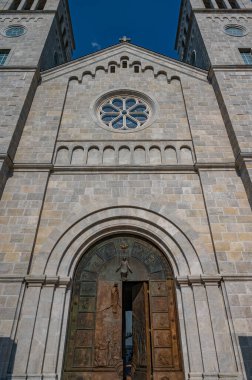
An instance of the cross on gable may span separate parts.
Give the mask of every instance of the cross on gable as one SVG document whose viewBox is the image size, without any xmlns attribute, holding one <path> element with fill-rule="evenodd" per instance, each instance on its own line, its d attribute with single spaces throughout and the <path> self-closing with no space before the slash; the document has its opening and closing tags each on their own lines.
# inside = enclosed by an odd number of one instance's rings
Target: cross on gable
<svg viewBox="0 0 252 380">
<path fill-rule="evenodd" d="M 125 36 L 123 36 L 123 37 L 119 39 L 120 43 L 126 42 L 130 43 L 131 42 L 131 38 L 129 38 Z"/>
</svg>

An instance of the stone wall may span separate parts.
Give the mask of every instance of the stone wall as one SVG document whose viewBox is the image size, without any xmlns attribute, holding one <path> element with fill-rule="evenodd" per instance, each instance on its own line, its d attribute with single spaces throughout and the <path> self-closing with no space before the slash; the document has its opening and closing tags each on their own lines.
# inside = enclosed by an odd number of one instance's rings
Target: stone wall
<svg viewBox="0 0 252 380">
<path fill-rule="evenodd" d="M 42 74 L 42 81 L 36 93 L 15 158 L 13 176 L 8 179 L 1 202 L 0 232 L 1 268 L 1 307 L 5 316 L 0 325 L 0 335 L 11 340 L 2 342 L 2 348 L 8 343 L 8 355 L 3 357 L 2 378 L 5 378 L 9 362 L 9 373 L 15 379 L 55 379 L 61 375 L 71 292 L 71 283 L 77 263 L 88 248 L 104 237 L 123 232 L 134 234 L 147 239 L 158 247 L 170 262 L 177 282 L 177 299 L 186 379 L 249 379 L 250 361 L 243 352 L 250 339 L 250 307 L 251 262 L 250 255 L 252 240 L 251 234 L 252 222 L 251 210 L 243 183 L 236 170 L 233 152 L 214 90 L 205 72 L 127 44 L 123 44 Z M 132 132 L 112 131 L 100 123 L 96 105 L 98 99 L 114 90 L 133 91 L 152 100 L 152 119 L 148 125 Z M 120 67 L 123 60 L 128 61 L 128 68 Z M 140 67 L 140 73 L 133 72 L 136 65 Z M 115 73 L 111 73 L 110 66 L 115 66 Z"/>
</svg>

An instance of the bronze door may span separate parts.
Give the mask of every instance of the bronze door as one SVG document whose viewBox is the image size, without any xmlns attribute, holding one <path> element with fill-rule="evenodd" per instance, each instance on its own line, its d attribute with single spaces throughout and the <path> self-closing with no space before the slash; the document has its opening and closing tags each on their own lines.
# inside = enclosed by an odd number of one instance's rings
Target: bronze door
<svg viewBox="0 0 252 380">
<path fill-rule="evenodd" d="M 107 239 L 91 249 L 82 257 L 76 271 L 73 286 L 68 326 L 63 375 L 63 380 L 122 380 L 126 379 L 139 380 L 184 380 L 181 358 L 174 282 L 169 264 L 159 250 L 144 240 L 131 236 L 120 236 Z M 123 301 L 124 289 L 130 289 L 131 302 L 129 307 L 132 312 L 132 355 L 130 363 L 131 374 L 126 373 L 124 355 L 124 318 L 125 306 Z M 120 250 L 124 246 L 123 257 Z"/>
</svg>

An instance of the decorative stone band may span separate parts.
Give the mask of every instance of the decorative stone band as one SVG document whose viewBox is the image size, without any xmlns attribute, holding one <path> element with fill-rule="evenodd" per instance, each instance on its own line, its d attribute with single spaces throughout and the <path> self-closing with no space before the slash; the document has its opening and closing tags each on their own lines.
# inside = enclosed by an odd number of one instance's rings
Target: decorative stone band
<svg viewBox="0 0 252 380">
<path fill-rule="evenodd" d="M 223 277 L 220 275 L 215 275 L 211 276 L 205 275 L 201 275 L 197 276 L 193 276 L 177 277 L 176 280 L 179 286 L 183 286 L 200 285 L 217 285 L 221 283 L 222 280 L 223 282 Z"/>
<path fill-rule="evenodd" d="M 190 372 L 192 373 L 188 373 L 188 376 L 186 376 L 186 380 L 221 380 L 219 379 L 226 380 L 240 380 L 241 378 L 241 374 L 239 373 L 194 373 Z M 7 377 L 7 380 L 56 380 L 59 378 L 58 374 L 54 373 L 56 374 L 38 374 L 16 375 L 11 375 Z"/>
<path fill-rule="evenodd" d="M 41 275 L 30 275 L 23 277 L 24 276 L 8 275 L 0 275 L 0 283 L 8 283 L 12 282 L 19 283 L 26 283 L 27 285 L 40 286 L 47 286 L 51 285 L 60 286 L 64 286 L 69 287 L 73 279 L 70 277 L 51 276 Z M 226 281 L 237 282 L 248 281 L 252 281 L 252 275 L 244 274 L 246 275 L 234 274 L 224 274 L 222 275 L 218 274 L 216 275 L 182 276 L 177 276 L 176 279 L 177 284 L 181 286 L 189 286 L 199 284 L 203 285 L 206 284 L 219 284 Z"/>
<path fill-rule="evenodd" d="M 226 274 L 218 274 L 216 275 L 208 275 L 190 276 L 176 277 L 177 284 L 182 287 L 182 286 L 203 285 L 218 285 L 222 282 L 230 281 L 233 282 L 252 281 L 252 275 Z"/>
<path fill-rule="evenodd" d="M 46 374 L 29 374 L 21 375 L 23 374 L 17 375 L 15 375 L 11 374 L 7 376 L 7 380 L 59 380 L 59 375 L 58 373 L 54 373 L 50 374 L 44 373 Z"/>
<path fill-rule="evenodd" d="M 34 287 L 39 286 L 37 287 L 46 286 L 66 287 L 69 287 L 71 283 L 71 278 L 69 277 L 60 277 L 56 276 L 54 277 L 44 276 L 46 275 L 38 276 L 34 276 L 30 275 L 25 277 L 24 280 L 27 285 L 28 286 L 32 286 Z"/>
<path fill-rule="evenodd" d="M 241 374 L 239 373 L 192 373 L 192 372 L 188 374 L 188 376 L 187 380 L 203 380 L 201 379 L 208 380 L 221 380 L 219 379 L 226 380 L 236 380 L 241 379 Z"/>
</svg>

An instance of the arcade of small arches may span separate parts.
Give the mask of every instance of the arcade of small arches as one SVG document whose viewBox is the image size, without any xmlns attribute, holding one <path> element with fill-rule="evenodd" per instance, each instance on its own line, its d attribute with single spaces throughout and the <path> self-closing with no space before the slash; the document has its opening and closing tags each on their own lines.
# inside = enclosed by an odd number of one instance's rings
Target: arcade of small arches
<svg viewBox="0 0 252 380">
<path fill-rule="evenodd" d="M 64 166 L 75 165 L 79 166 L 88 165 L 186 165 L 193 165 L 193 155 L 191 146 L 188 146 L 188 142 L 184 143 L 187 145 L 175 144 L 170 145 L 169 142 L 155 143 L 155 145 L 145 146 L 140 145 L 136 142 L 129 146 L 119 142 L 112 145 L 95 146 L 92 144 L 82 143 L 81 145 L 78 141 L 78 145 L 74 145 L 71 143 L 58 146 L 56 155 L 55 164 L 57 166 Z"/>
</svg>

